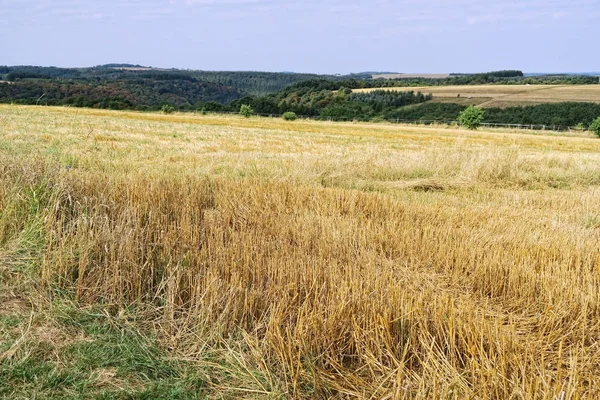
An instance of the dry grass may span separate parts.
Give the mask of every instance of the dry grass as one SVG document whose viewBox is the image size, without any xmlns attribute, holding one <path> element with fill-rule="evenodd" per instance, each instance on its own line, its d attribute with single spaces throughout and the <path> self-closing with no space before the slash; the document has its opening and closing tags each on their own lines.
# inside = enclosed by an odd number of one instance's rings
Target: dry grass
<svg viewBox="0 0 600 400">
<path fill-rule="evenodd" d="M 471 86 L 444 86 L 422 87 L 404 87 L 390 88 L 391 90 L 406 91 L 420 91 L 424 93 L 430 93 L 440 101 L 447 101 L 454 98 L 458 102 L 464 102 L 465 97 L 476 105 L 489 108 L 498 107 L 523 106 L 547 103 L 572 101 L 579 102 L 593 102 L 600 103 L 600 85 L 479 85 Z M 372 91 L 378 89 L 358 89 L 355 91 Z M 478 98 L 482 101 L 477 102 Z"/>
<path fill-rule="evenodd" d="M 72 289 L 82 302 L 152 306 L 156 309 L 152 322 L 164 345 L 178 357 L 203 363 L 218 376 L 211 385 L 232 397 L 343 398 L 381 398 L 580 399 L 600 396 L 600 209 L 600 141 L 586 136 L 543 136 L 504 131 L 468 132 L 455 129 L 305 122 L 182 115 L 167 116 L 85 110 L 0 106 L 3 117 L 0 129 L 0 240 L 8 241 L 24 228 L 23 216 L 40 215 L 43 222 L 44 242 L 39 278 L 45 284 Z M 206 353 L 217 352 L 228 360 L 227 367 L 206 361 Z"/>
</svg>

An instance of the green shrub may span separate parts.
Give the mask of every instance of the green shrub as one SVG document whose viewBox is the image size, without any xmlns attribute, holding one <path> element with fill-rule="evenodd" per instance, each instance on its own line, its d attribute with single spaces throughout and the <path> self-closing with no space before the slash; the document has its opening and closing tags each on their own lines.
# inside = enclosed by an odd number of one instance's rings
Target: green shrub
<svg viewBox="0 0 600 400">
<path fill-rule="evenodd" d="M 470 106 L 460 113 L 457 120 L 460 125 L 468 129 L 472 130 L 476 130 L 481 124 L 484 115 L 484 111 L 480 108 L 472 106 Z"/>
<path fill-rule="evenodd" d="M 292 112 L 285 112 L 283 115 L 283 119 L 287 121 L 294 121 L 298 118 L 297 117 L 296 113 Z"/>
<path fill-rule="evenodd" d="M 600 137 L 600 116 L 593 121 L 589 127 L 589 130 L 599 137 Z"/>
<path fill-rule="evenodd" d="M 174 107 L 170 105 L 166 104 L 164 104 L 161 109 L 162 112 L 166 114 L 170 114 L 174 112 Z"/>
<path fill-rule="evenodd" d="M 244 116 L 244 117 L 248 118 L 254 114 L 254 111 L 251 106 L 246 104 L 242 104 L 240 108 L 240 115 Z"/>
</svg>

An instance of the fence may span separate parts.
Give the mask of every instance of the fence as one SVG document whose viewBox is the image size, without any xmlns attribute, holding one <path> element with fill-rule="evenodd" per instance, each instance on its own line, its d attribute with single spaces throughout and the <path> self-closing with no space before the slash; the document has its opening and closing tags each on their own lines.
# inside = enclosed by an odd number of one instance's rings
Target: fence
<svg viewBox="0 0 600 400">
<path fill-rule="evenodd" d="M 297 119 L 302 119 L 319 121 L 340 122 L 385 122 L 399 124 L 434 125 L 438 124 L 452 126 L 458 126 L 458 122 L 453 120 L 419 120 L 391 119 L 375 118 L 371 119 L 328 116 L 317 116 L 297 115 Z M 532 130 L 545 131 L 578 131 L 582 132 L 586 130 L 585 128 L 577 127 L 554 125 L 532 124 L 484 123 L 480 125 L 484 127 Z M 253 115 L 269 118 L 282 118 L 283 114 L 266 114 L 256 113 Z M 209 112 L 213 114 L 239 115 L 239 112 Z"/>
</svg>

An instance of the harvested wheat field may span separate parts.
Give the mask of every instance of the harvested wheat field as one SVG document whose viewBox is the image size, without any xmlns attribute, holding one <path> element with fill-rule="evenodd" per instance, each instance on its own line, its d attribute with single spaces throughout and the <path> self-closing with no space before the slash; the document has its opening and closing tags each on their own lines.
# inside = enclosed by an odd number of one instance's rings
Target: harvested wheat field
<svg viewBox="0 0 600 400">
<path fill-rule="evenodd" d="M 558 399 L 594 399 L 600 395 L 600 140 L 582 134 L 531 135 L 516 131 L 473 132 L 440 127 L 330 123 L 197 115 L 166 115 L 39 107 L 0 106 L 0 398 L 131 398 Z"/>
<path fill-rule="evenodd" d="M 469 85 L 465 86 L 433 86 L 382 88 L 386 90 L 409 91 L 419 91 L 423 93 L 432 93 L 435 101 L 447 102 L 454 101 L 461 103 L 471 100 L 470 104 L 475 104 L 489 108 L 499 107 L 524 106 L 548 103 L 565 102 L 593 102 L 600 103 L 600 85 Z M 357 92 L 366 92 L 383 89 L 356 89 Z"/>
</svg>

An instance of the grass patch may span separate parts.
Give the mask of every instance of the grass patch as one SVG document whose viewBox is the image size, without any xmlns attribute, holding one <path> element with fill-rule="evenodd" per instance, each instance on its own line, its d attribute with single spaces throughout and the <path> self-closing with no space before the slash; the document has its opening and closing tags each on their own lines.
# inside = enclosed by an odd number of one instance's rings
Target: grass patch
<svg viewBox="0 0 600 400">
<path fill-rule="evenodd" d="M 85 310 L 61 303 L 45 320 L 28 321 L 24 316 L 12 315 L 0 318 L 0 333 L 2 340 L 0 363 L 0 398 L 96 399 L 195 399 L 206 398 L 206 382 L 200 375 L 200 370 L 184 362 L 170 360 L 165 352 L 149 336 L 119 326 L 110 317 L 100 314 L 101 310 Z"/>
</svg>

